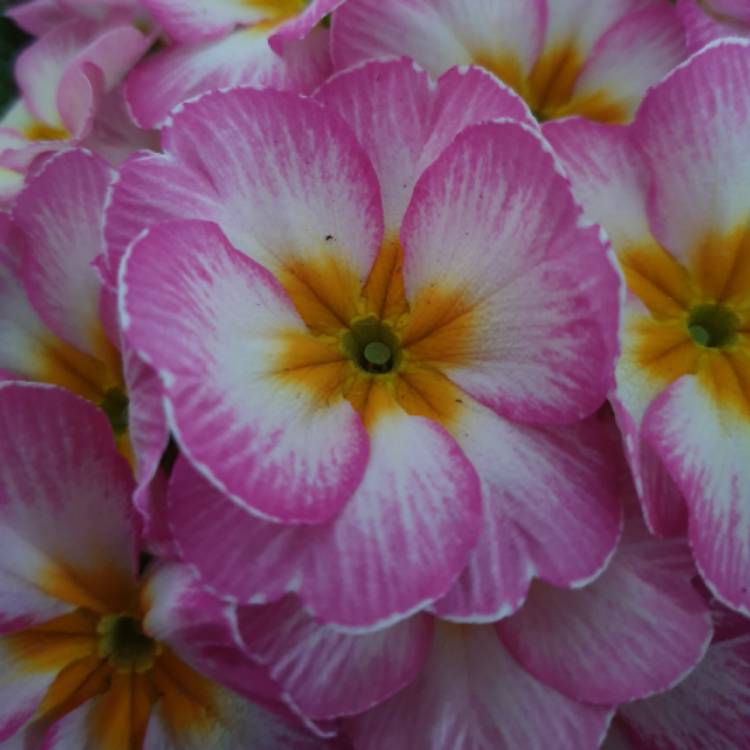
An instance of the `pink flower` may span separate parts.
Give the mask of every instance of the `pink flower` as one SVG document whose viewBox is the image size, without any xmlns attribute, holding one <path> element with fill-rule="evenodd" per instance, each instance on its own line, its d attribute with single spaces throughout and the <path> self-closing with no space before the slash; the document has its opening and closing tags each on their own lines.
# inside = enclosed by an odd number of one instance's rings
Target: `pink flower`
<svg viewBox="0 0 750 750">
<path fill-rule="evenodd" d="M 748 620 L 714 603 L 713 614 L 715 635 L 705 657 L 691 674 L 673 689 L 649 699 L 636 701 L 621 708 L 604 750 L 682 750 L 689 747 L 710 747 L 719 750 L 733 750 L 750 745 L 750 624 Z"/>
<path fill-rule="evenodd" d="M 252 696 L 286 719 L 290 714 L 278 701 L 279 691 L 262 668 L 256 667 L 234 648 L 218 602 L 190 589 L 188 574 L 173 566 L 155 566 L 143 580 L 135 574 L 135 531 L 130 500 L 132 480 L 127 464 L 116 451 L 105 417 L 86 402 L 60 388 L 8 382 L 0 386 L 0 446 L 4 457 L 0 470 L 0 660 L 4 668 L 0 692 L 0 740 L 60 750 L 89 747 L 106 750 L 209 747 L 320 750 L 324 743 L 199 674 L 190 663 L 222 676 L 227 682 L 241 681 L 244 695 Z"/>
<path fill-rule="evenodd" d="M 637 513 L 629 519 L 620 545 L 606 571 L 594 582 L 576 591 L 566 591 L 536 582 L 523 609 L 511 617 L 487 625 L 450 623 L 423 613 L 376 632 L 350 635 L 313 619 L 290 597 L 270 605 L 237 608 L 238 632 L 249 655 L 270 667 L 270 672 L 300 709 L 316 719 L 341 715 L 357 750 L 452 750 L 465 747 L 490 747 L 494 750 L 558 747 L 584 749 L 599 747 L 616 705 L 666 690 L 685 678 L 703 658 L 712 632 L 705 598 L 691 584 L 695 573 L 688 547 L 683 541 L 658 541 L 649 535 Z"/>
<path fill-rule="evenodd" d="M 292 94 L 244 89 L 213 93 L 182 106 L 162 132 L 165 154 L 135 158 L 122 168 L 107 217 L 109 268 L 120 266 L 120 318 L 128 341 L 161 375 L 171 429 L 185 456 L 211 484 L 175 479 L 169 518 L 182 553 L 214 588 L 244 601 L 271 598 L 295 590 L 315 614 L 354 629 L 399 619 L 442 597 L 441 615 L 489 621 L 520 607 L 533 576 L 564 586 L 579 585 L 599 574 L 612 552 L 621 523 L 611 469 L 613 448 L 598 420 L 580 421 L 598 408 L 610 386 L 618 286 L 597 227 L 585 225 L 551 154 L 519 100 L 481 70 L 450 71 L 435 84 L 406 61 L 368 64 L 334 78 L 311 101 Z M 121 263 L 124 248 L 149 223 Z"/>
<path fill-rule="evenodd" d="M 689 535 L 698 567 L 714 594 L 727 605 L 750 613 L 750 514 L 750 473 L 747 462 L 750 446 L 750 251 L 747 233 L 750 179 L 746 147 L 750 133 L 750 44 L 735 40 L 715 43 L 678 68 L 648 94 L 631 128 L 618 129 L 572 120 L 544 128 L 572 176 L 577 193 L 589 211 L 609 231 L 629 288 L 621 329 L 622 353 L 617 366 L 617 402 L 618 416 L 648 523 L 657 534 L 682 533 L 688 515 Z"/>
<path fill-rule="evenodd" d="M 641 0 L 491 0 L 476 3 L 463 0 L 350 0 L 333 14 L 332 49 L 335 65 L 340 68 L 382 54 L 408 55 L 436 75 L 457 64 L 477 64 L 486 67 L 522 95 L 541 121 L 576 115 L 607 122 L 625 122 L 631 118 L 645 91 L 685 57 L 684 31 L 670 3 Z"/>
<path fill-rule="evenodd" d="M 152 145 L 149 135 L 135 128 L 124 110 L 119 86 L 126 73 L 145 52 L 153 41 L 153 36 L 134 27 L 131 11 L 113 10 L 101 19 L 76 16 L 65 10 L 65 21 L 57 24 L 20 54 L 16 66 L 16 77 L 22 96 L 0 120 L 0 201 L 12 198 L 23 185 L 24 176 L 39 159 L 72 143 L 82 143 L 96 149 L 101 146 L 104 155 L 116 162 L 119 151 Z"/>
<path fill-rule="evenodd" d="M 309 4 L 302 0 L 250 0 L 239 3 L 234 0 L 143 0 L 144 4 L 161 24 L 174 42 L 172 46 L 148 58 L 130 75 L 127 86 L 129 104 L 137 123 L 144 128 L 160 127 L 174 107 L 187 99 L 211 90 L 240 85 L 248 85 L 306 92 L 312 91 L 329 76 L 331 66 L 328 42 L 328 29 L 319 27 L 319 22 L 345 0 L 315 0 Z"/>
<path fill-rule="evenodd" d="M 112 293 L 105 290 L 93 265 L 103 251 L 102 223 L 105 200 L 115 173 L 100 157 L 76 148 L 48 158 L 38 175 L 32 177 L 15 202 L 12 218 L 0 214 L 0 316 L 4 320 L 0 337 L 0 370 L 5 378 L 36 380 L 65 387 L 101 407 L 107 413 L 120 448 L 136 467 L 140 493 L 154 476 L 168 437 L 161 401 L 161 388 L 153 371 L 139 359 L 129 347 L 123 346 L 114 313 Z"/>
</svg>

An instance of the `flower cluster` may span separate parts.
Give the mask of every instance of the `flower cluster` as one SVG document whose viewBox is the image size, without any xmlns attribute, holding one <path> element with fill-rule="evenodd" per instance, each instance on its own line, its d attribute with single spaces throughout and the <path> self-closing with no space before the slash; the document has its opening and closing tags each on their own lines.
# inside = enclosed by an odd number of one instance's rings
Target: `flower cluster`
<svg viewBox="0 0 750 750">
<path fill-rule="evenodd" d="M 16 59 L 19 98 L 0 120 L 0 750 L 548 750 L 738 750 L 750 746 L 750 4 L 746 0 L 29 0 L 8 12 L 35 40 Z"/>
</svg>

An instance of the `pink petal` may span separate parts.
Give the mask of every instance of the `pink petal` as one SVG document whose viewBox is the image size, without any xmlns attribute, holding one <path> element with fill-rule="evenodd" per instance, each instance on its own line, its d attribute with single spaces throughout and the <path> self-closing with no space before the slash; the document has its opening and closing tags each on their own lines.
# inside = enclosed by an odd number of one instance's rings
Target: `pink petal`
<svg viewBox="0 0 750 750">
<path fill-rule="evenodd" d="M 0 527 L 0 629 L 13 629 L 44 621 L 80 603 L 74 589 L 89 603 L 101 604 L 101 597 L 117 596 L 119 584 L 130 581 L 133 545 L 132 512 L 129 504 L 133 486 L 128 466 L 116 450 L 106 418 L 97 408 L 65 391 L 47 386 L 16 383 L 0 383 L 0 450 L 4 458 L 0 468 L 2 520 Z M 99 585 L 104 571 L 108 571 L 106 592 Z"/>
<path fill-rule="evenodd" d="M 649 207 L 652 229 L 657 240 L 678 259 L 686 259 L 698 240 L 709 235 L 728 235 L 747 219 L 747 207 L 750 203 L 750 162 L 745 158 L 750 120 L 750 42 L 732 40 L 717 43 L 692 57 L 690 61 L 679 67 L 647 95 L 634 124 L 634 138 L 644 154 L 651 171 L 651 186 Z M 672 116 L 677 108 L 684 113 L 679 117 Z"/>
<path fill-rule="evenodd" d="M 401 229 L 405 252 L 404 270 L 407 293 L 413 304 L 431 304 L 436 290 L 449 290 L 466 314 L 460 351 L 444 351 L 428 341 L 410 345 L 416 355 L 422 346 L 425 356 L 473 396 L 508 418 L 538 423 L 564 423 L 591 414 L 603 401 L 612 379 L 612 344 L 616 332 L 618 281 L 597 228 L 582 225 L 580 213 L 548 150 L 536 132 L 516 122 L 477 124 L 461 133 L 420 178 Z M 454 304 L 445 308 L 446 325 L 455 323 Z"/>
<path fill-rule="evenodd" d="M 666 4 L 645 4 L 632 3 L 633 9 L 626 13 L 597 40 L 575 84 L 573 97 L 583 99 L 596 96 L 606 91 L 608 100 L 622 107 L 630 116 L 634 114 L 646 90 L 658 81 L 686 57 L 685 37 L 682 25 L 673 8 Z"/>
<path fill-rule="evenodd" d="M 271 30 L 252 27 L 238 30 L 221 39 L 195 44 L 174 46 L 150 56 L 136 67 L 130 75 L 126 84 L 127 98 L 136 123 L 143 128 L 159 127 L 167 121 L 168 115 L 178 105 L 207 91 L 239 86 L 248 86 L 308 92 L 316 88 L 331 73 L 327 29 L 316 29 L 304 40 L 287 43 L 283 58 L 270 49 L 268 40 Z"/>
<path fill-rule="evenodd" d="M 717 620 L 717 637 L 721 626 L 735 631 L 730 635 L 716 638 L 708 650 L 704 659 L 684 681 L 670 691 L 646 700 L 635 702 L 621 708 L 620 715 L 633 740 L 633 746 L 643 750 L 683 750 L 691 747 L 730 750 L 750 745 L 750 630 L 747 620 L 737 615 L 721 614 L 715 610 L 715 619 L 718 615 L 724 622 Z"/>
<path fill-rule="evenodd" d="M 300 14 L 283 23 L 269 39 L 269 45 L 276 52 L 281 55 L 285 54 L 288 44 L 304 39 L 325 17 L 348 0 L 310 0 Z"/>
<path fill-rule="evenodd" d="M 69 18 L 56 0 L 30 0 L 27 2 L 21 3 L 6 10 L 5 15 L 11 18 L 23 29 L 28 33 L 38 37 L 52 30 L 55 26 L 60 25 Z"/>
<path fill-rule="evenodd" d="M 205 176 L 214 189 L 222 212 L 216 220 L 236 247 L 276 272 L 296 262 L 310 263 L 334 261 L 352 268 L 363 283 L 381 245 L 383 234 L 381 199 L 376 174 L 353 134 L 340 119 L 317 104 L 293 94 L 249 89 L 237 89 L 225 92 L 214 92 L 184 106 L 162 133 L 164 148 L 177 162 Z M 213 125 L 216 121 L 223 123 L 220 131 Z"/>
<path fill-rule="evenodd" d="M 453 139 L 464 128 L 477 122 L 506 117 L 534 122 L 523 102 L 491 75 L 477 68 L 448 71 L 434 86 L 426 73 L 419 70 L 407 59 L 390 61 L 372 61 L 334 76 L 317 91 L 315 98 L 338 113 L 350 126 L 368 154 L 377 172 L 382 191 L 386 225 L 391 232 L 397 232 L 419 174 Z"/>
<path fill-rule="evenodd" d="M 547 19 L 547 9 L 545 0 L 525 0 L 511 3 L 505 2 L 478 3 L 466 0 L 348 0 L 334 15 L 332 47 L 336 67 L 341 68 L 362 60 L 386 54 L 408 55 L 437 76 L 454 65 L 475 63 L 479 55 L 491 56 L 501 49 L 507 57 L 517 63 L 522 74 L 530 72 L 542 47 Z"/>
<path fill-rule="evenodd" d="M 233 505 L 194 474 L 185 463 L 178 463 L 173 475 L 170 496 L 170 521 L 183 558 L 194 565 L 207 584 L 246 603 L 265 602 L 294 590 L 315 616 L 357 632 L 400 620 L 444 594 L 464 566 L 478 535 L 481 516 L 479 485 L 473 468 L 444 430 L 429 420 L 394 411 L 379 419 L 371 429 L 371 454 L 363 482 L 334 521 L 317 526 L 283 527 L 256 519 Z M 228 551 L 222 557 L 215 554 L 217 545 Z"/>
<path fill-rule="evenodd" d="M 358 750 L 412 750 L 417 747 L 435 750 L 455 750 L 459 748 L 491 748 L 495 750 L 546 750 L 553 747 L 592 750 L 598 748 L 606 733 L 612 712 L 604 708 L 589 706 L 573 701 L 540 683 L 520 667 L 505 649 L 490 626 L 460 626 L 441 624 L 437 628 L 433 646 L 427 664 L 418 678 L 407 688 L 381 705 L 358 717 L 348 720 L 345 725 Z"/>
<path fill-rule="evenodd" d="M 314 718 L 330 718 L 362 712 L 390 697 L 411 682 L 421 669 L 430 647 L 433 629 L 431 619 L 425 615 L 418 615 L 376 632 L 354 635 L 341 632 L 307 614 L 293 597 L 287 597 L 277 603 L 259 607 L 240 607 L 237 612 L 239 632 L 249 653 L 269 667 L 272 677 L 280 683 L 302 712 Z"/>
<path fill-rule="evenodd" d="M 322 406 L 303 382 L 289 382 L 274 374 L 285 334 L 309 335 L 283 289 L 267 271 L 232 247 L 215 225 L 203 222 L 177 222 L 158 225 L 132 247 L 121 266 L 120 307 L 124 335 L 142 357 L 160 372 L 172 431 L 184 451 L 207 478 L 241 505 L 267 517 L 292 522 L 319 522 L 334 516 L 350 498 L 362 478 L 367 463 L 368 439 L 359 417 L 345 400 Z"/>
<path fill-rule="evenodd" d="M 750 613 L 750 593 L 747 573 L 750 568 L 750 518 L 747 511 L 747 500 L 750 495 L 750 475 L 747 464 L 747 456 L 750 449 L 750 425 L 745 415 L 733 410 L 734 403 L 728 401 L 725 407 L 717 408 L 716 401 L 694 376 L 686 376 L 676 381 L 654 401 L 646 415 L 643 426 L 643 438 L 656 450 L 685 496 L 689 511 L 689 537 L 698 568 L 709 586 L 722 602 L 746 614 Z"/>
<path fill-rule="evenodd" d="M 607 569 L 592 583 L 577 591 L 564 591 L 541 585 L 533 587 L 524 607 L 512 617 L 497 624 L 498 631 L 507 648 L 531 674 L 573 699 L 600 705 L 614 705 L 669 689 L 687 675 L 702 658 L 712 635 L 709 614 L 703 598 L 691 584 L 695 573 L 689 550 L 683 542 L 657 540 L 649 535 L 637 516 L 628 525 L 619 548 Z"/>
<path fill-rule="evenodd" d="M 100 282 L 91 266 L 92 262 L 102 250 L 102 218 L 105 199 L 113 174 L 104 161 L 86 151 L 74 150 L 61 153 L 49 159 L 16 200 L 13 216 L 25 233 L 31 248 L 24 256 L 23 276 L 29 299 L 45 322 L 55 334 L 79 350 L 96 356 L 100 348 L 99 300 L 100 296 Z"/>
<path fill-rule="evenodd" d="M 494 621 L 517 610 L 525 598 L 533 575 L 559 586 L 576 587 L 598 575 L 611 558 L 621 529 L 621 511 L 615 485 L 618 450 L 608 427 L 595 418 L 571 427 L 548 429 L 512 425 L 482 406 L 469 404 L 464 410 L 464 417 L 455 430 L 462 447 L 481 477 L 485 507 L 485 525 L 468 565 L 450 592 L 434 606 L 439 616 L 462 621 Z"/>
</svg>

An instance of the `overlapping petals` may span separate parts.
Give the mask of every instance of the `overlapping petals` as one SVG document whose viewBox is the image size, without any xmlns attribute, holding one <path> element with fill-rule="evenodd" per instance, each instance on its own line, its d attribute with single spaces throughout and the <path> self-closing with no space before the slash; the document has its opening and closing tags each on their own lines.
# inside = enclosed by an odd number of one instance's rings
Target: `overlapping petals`
<svg viewBox="0 0 750 750">
<path fill-rule="evenodd" d="M 349 0 L 335 15 L 332 44 L 335 63 L 340 67 L 381 54 L 407 54 L 436 75 L 455 65 L 476 64 L 484 66 L 515 89 L 527 102 L 538 118 L 545 120 L 577 115 L 608 123 L 629 121 L 646 89 L 673 68 L 685 55 L 684 28 L 670 4 L 628 0 L 600 3 L 593 0 L 494 0 L 478 3 L 467 0 Z"/>
</svg>

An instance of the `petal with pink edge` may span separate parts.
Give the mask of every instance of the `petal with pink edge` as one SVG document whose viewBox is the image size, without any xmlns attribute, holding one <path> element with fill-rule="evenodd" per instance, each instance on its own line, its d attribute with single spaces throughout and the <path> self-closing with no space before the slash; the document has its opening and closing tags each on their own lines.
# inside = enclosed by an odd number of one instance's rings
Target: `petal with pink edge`
<svg viewBox="0 0 750 750">
<path fill-rule="evenodd" d="M 96 357 L 101 348 L 101 327 L 99 315 L 100 282 L 91 264 L 103 249 L 102 223 L 104 203 L 114 173 L 103 160 L 86 151 L 74 150 L 55 155 L 46 162 L 40 172 L 30 179 L 14 205 L 14 218 L 26 234 L 30 249 L 24 255 L 23 276 L 28 296 L 38 313 L 54 333 L 79 350 Z"/>
<path fill-rule="evenodd" d="M 16 628 L 43 621 L 74 606 L 86 606 L 98 612 L 124 606 L 121 599 L 132 595 L 133 536 L 131 503 L 132 481 L 127 464 L 116 451 L 107 420 L 95 407 L 61 389 L 32 384 L 0 383 L 0 450 L 3 456 L 0 472 L 2 519 L 0 526 L 0 588 L 2 592 L 1 629 Z"/>
<path fill-rule="evenodd" d="M 312 527 L 283 527 L 258 520 L 236 508 L 206 483 L 201 483 L 185 462 L 178 464 L 172 477 L 169 518 L 183 558 L 195 566 L 205 583 L 244 602 L 265 602 L 294 590 L 315 616 L 356 632 L 398 621 L 443 595 L 463 568 L 480 532 L 481 506 L 479 484 L 473 467 L 443 429 L 429 420 L 394 411 L 379 419 L 371 429 L 371 457 L 362 483 L 339 515 L 332 522 Z M 219 558 L 214 552 L 218 543 L 227 552 Z"/>
<path fill-rule="evenodd" d="M 648 174 L 630 137 L 630 128 L 599 123 L 576 117 L 545 123 L 543 127 L 544 136 L 551 144 L 571 181 L 574 194 L 583 207 L 586 214 L 605 228 L 616 251 L 652 242 L 646 205 L 648 185 Z"/>
<path fill-rule="evenodd" d="M 145 153 L 136 153 L 119 168 L 114 185 L 110 192 L 105 212 L 104 229 L 106 244 L 106 256 L 103 260 L 102 269 L 106 283 L 111 289 L 116 290 L 120 263 L 128 247 L 143 230 L 153 225 L 175 219 L 199 218 L 216 221 L 221 213 L 216 192 L 208 177 L 187 167 L 168 155 Z"/>
<path fill-rule="evenodd" d="M 537 132 L 519 123 L 506 121 L 473 126 L 463 131 L 419 179 L 400 233 L 405 249 L 404 272 L 407 293 L 414 310 L 429 309 L 429 327 L 415 312 L 403 337 L 411 355 L 439 367 L 470 394 L 507 418 L 537 423 L 566 423 L 592 413 L 603 401 L 612 380 L 613 354 L 611 340 L 615 338 L 619 283 L 598 228 L 582 225 L 580 208 L 574 203 L 567 181 L 558 173 L 555 161 Z"/>
<path fill-rule="evenodd" d="M 337 117 L 318 104 L 293 94 L 267 90 L 239 89 L 223 92 L 213 92 L 185 105 L 162 132 L 163 146 L 174 158 L 194 171 L 207 176 L 215 190 L 223 211 L 218 222 L 235 246 L 276 273 L 292 271 L 295 275 L 316 274 L 316 264 L 330 263 L 350 267 L 357 277 L 355 284 L 363 283 L 379 250 L 383 234 L 381 198 L 377 178 L 371 164 L 351 130 Z M 220 131 L 214 126 L 216 122 L 223 123 Z"/>
<path fill-rule="evenodd" d="M 735 39 L 716 43 L 693 56 L 688 62 L 680 66 L 646 96 L 634 124 L 633 136 L 648 162 L 652 175 L 649 207 L 652 229 L 659 242 L 677 258 L 686 258 L 700 240 L 710 236 L 731 235 L 738 225 L 746 225 L 750 200 L 750 163 L 746 158 L 748 137 L 750 133 L 750 42 Z M 681 117 L 670 116 L 678 106 L 684 111 Z"/>
<path fill-rule="evenodd" d="M 39 37 L 61 24 L 68 18 L 63 9 L 56 0 L 29 0 L 5 11 L 5 15 L 11 18 L 23 29 L 31 35 Z"/>
<path fill-rule="evenodd" d="M 360 716 L 347 720 L 344 725 L 359 750 L 379 750 L 386 747 L 393 750 L 454 750 L 458 748 L 491 748 L 495 750 L 544 750 L 553 747 L 593 750 L 599 746 L 607 730 L 612 710 L 576 703 L 539 682 L 519 666 L 502 645 L 490 625 L 461 626 L 442 623 L 437 626 L 433 647 L 423 672 L 409 687 L 379 706 Z"/>
<path fill-rule="evenodd" d="M 306 0 L 306 6 L 302 12 L 282 24 L 269 39 L 269 45 L 274 51 L 283 56 L 287 49 L 287 44 L 302 40 L 327 16 L 348 0 Z"/>
<path fill-rule="evenodd" d="M 703 0 L 677 0 L 676 10 L 685 28 L 688 45 L 688 49 L 691 53 L 700 50 L 707 44 L 715 40 L 732 36 L 746 37 L 750 37 L 750 18 L 746 18 L 743 23 L 740 17 L 735 18 L 718 13 L 711 13 L 711 5 Z M 716 7 L 720 3 L 714 2 L 710 3 Z M 745 0 L 739 0 L 743 5 Z M 743 12 L 747 13 L 746 6 Z"/>
<path fill-rule="evenodd" d="M 730 399 L 719 409 L 704 380 L 694 376 L 686 376 L 678 380 L 654 401 L 646 414 L 643 425 L 643 438 L 656 450 L 685 496 L 689 512 L 689 537 L 698 568 L 709 586 L 722 602 L 746 614 L 750 614 L 750 585 L 747 580 L 750 567 L 750 474 L 747 461 L 750 449 L 750 421 L 745 413 L 738 413 Z"/>
<path fill-rule="evenodd" d="M 632 747 L 647 750 L 683 750 L 690 747 L 718 750 L 734 750 L 750 745 L 750 628 L 746 619 L 735 614 L 722 613 L 715 607 L 714 615 L 717 628 L 717 636 L 709 648 L 704 659 L 684 681 L 671 690 L 646 700 L 634 702 L 620 708 L 620 717 L 633 742 Z M 724 628 L 730 632 L 722 635 Z"/>
<path fill-rule="evenodd" d="M 709 611 L 702 596 L 691 584 L 695 571 L 688 546 L 681 541 L 658 540 L 650 536 L 638 517 L 629 522 L 619 548 L 607 569 L 592 583 L 577 591 L 564 591 L 540 584 L 533 587 L 523 608 L 511 618 L 497 623 L 497 629 L 508 650 L 534 676 L 573 699 L 600 705 L 613 705 L 644 697 L 670 688 L 686 676 L 702 658 L 712 635 Z"/>
<path fill-rule="evenodd" d="M 523 0 L 519 2 L 504 2 L 478 3 L 473 0 L 407 0 L 349 0 L 334 15 L 332 47 L 335 64 L 340 69 L 362 60 L 385 54 L 408 55 L 437 76 L 454 65 L 493 60 L 502 49 L 502 62 L 509 64 L 522 76 L 529 73 L 543 47 L 547 10 L 545 0 Z"/>
<path fill-rule="evenodd" d="M 161 127 L 172 110 L 179 104 L 208 91 L 239 86 L 250 86 L 298 91 L 304 93 L 312 91 L 330 75 L 330 61 L 327 29 L 315 29 L 305 39 L 286 43 L 283 57 L 272 51 L 268 44 L 269 29 L 251 27 L 238 30 L 221 39 L 196 44 L 178 45 L 161 51 L 145 59 L 131 72 L 126 83 L 127 99 L 136 123 L 143 128 Z"/>
<path fill-rule="evenodd" d="M 673 8 L 665 3 L 640 4 L 632 2 L 633 10 L 626 13 L 598 39 L 584 65 L 573 89 L 571 107 L 575 112 L 575 101 L 595 100 L 597 96 L 606 95 L 608 106 L 615 106 L 629 119 L 633 116 L 645 92 L 684 59 L 686 55 L 685 36 L 682 25 Z"/>
<path fill-rule="evenodd" d="M 287 336 L 307 336 L 307 329 L 280 285 L 266 270 L 231 246 L 216 225 L 203 222 L 177 222 L 158 225 L 132 246 L 121 266 L 120 301 L 121 321 L 125 338 L 161 375 L 171 428 L 182 449 L 207 478 L 242 506 L 266 517 L 291 522 L 322 522 L 339 512 L 360 483 L 367 464 L 368 437 L 359 417 L 343 397 L 327 405 L 319 403 L 304 382 L 280 378 L 278 367 Z"/>
<path fill-rule="evenodd" d="M 523 101 L 492 76 L 479 68 L 453 69 L 441 77 L 435 86 L 425 72 L 419 70 L 407 58 L 390 61 L 371 61 L 332 77 L 315 94 L 316 99 L 335 111 L 348 123 L 367 152 L 377 172 L 382 192 L 386 227 L 389 232 L 397 233 L 419 174 L 465 126 L 502 116 L 534 123 Z"/>
<path fill-rule="evenodd" d="M 238 630 L 245 646 L 251 655 L 269 666 L 272 677 L 280 683 L 303 713 L 314 718 L 331 718 L 363 712 L 393 695 L 412 681 L 422 667 L 430 647 L 433 629 L 432 620 L 426 615 L 419 615 L 374 632 L 354 635 L 341 632 L 307 614 L 294 597 L 288 596 L 276 603 L 259 607 L 245 606 L 237 609 Z"/>
<path fill-rule="evenodd" d="M 494 621 L 517 610 L 525 598 L 532 576 L 538 576 L 558 586 L 575 587 L 595 577 L 608 564 L 620 534 L 622 514 L 615 484 L 619 459 L 616 441 L 609 428 L 596 417 L 574 426 L 544 429 L 511 424 L 477 403 L 466 404 L 456 431 L 460 445 L 477 470 L 482 481 L 485 521 L 481 536 L 467 566 L 450 592 L 434 606 L 438 616 L 461 621 Z"/>
<path fill-rule="evenodd" d="M 55 28 L 22 53 L 18 60 L 16 74 L 27 104 L 36 117 L 52 127 L 64 129 L 74 137 L 81 137 L 87 134 L 97 105 L 102 96 L 117 85 L 128 70 L 147 50 L 151 40 L 133 26 L 116 22 L 101 24 L 85 19 L 75 19 Z"/>
</svg>

